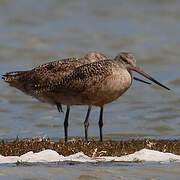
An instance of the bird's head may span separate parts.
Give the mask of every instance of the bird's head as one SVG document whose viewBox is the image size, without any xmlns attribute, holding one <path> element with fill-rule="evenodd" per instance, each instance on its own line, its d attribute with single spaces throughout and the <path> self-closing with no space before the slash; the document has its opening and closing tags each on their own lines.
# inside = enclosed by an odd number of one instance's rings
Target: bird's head
<svg viewBox="0 0 180 180">
<path fill-rule="evenodd" d="M 109 58 L 102 53 L 98 52 L 91 52 L 87 53 L 84 57 L 84 58 L 89 60 L 90 62 L 94 62 L 108 59 Z"/>
<path fill-rule="evenodd" d="M 117 60 L 121 62 L 128 70 L 132 70 L 132 68 L 136 67 L 136 61 L 134 57 L 131 53 L 126 52 L 122 52 L 120 53 L 116 56 L 114 60 Z"/>
<path fill-rule="evenodd" d="M 125 67 L 128 71 L 135 71 L 148 79 L 162 87 L 168 90 L 170 90 L 169 88 L 159 82 L 143 71 L 136 65 L 136 61 L 134 57 L 131 53 L 126 52 L 122 52 L 120 53 L 116 56 L 114 60 L 120 61 Z M 137 81 L 137 78 L 136 79 Z"/>
</svg>

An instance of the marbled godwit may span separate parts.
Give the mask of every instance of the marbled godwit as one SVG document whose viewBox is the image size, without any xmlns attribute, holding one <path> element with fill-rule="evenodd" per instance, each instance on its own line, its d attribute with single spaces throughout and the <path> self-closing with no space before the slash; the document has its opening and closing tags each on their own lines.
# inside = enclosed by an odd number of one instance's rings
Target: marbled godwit
<svg viewBox="0 0 180 180">
<path fill-rule="evenodd" d="M 45 92 L 47 96 L 56 98 L 56 100 L 70 107 L 70 105 L 77 105 L 100 106 L 99 126 L 100 136 L 100 142 L 103 138 L 102 132 L 103 122 L 103 113 L 104 105 L 113 101 L 120 97 L 124 93 L 128 90 L 132 83 L 132 72 L 130 71 L 135 71 L 162 87 L 168 90 L 171 90 L 141 70 L 136 64 L 136 62 L 132 54 L 123 52 L 116 56 L 114 60 L 105 60 L 83 65 L 78 67 L 71 73 L 63 78 L 59 81 L 52 81 L 48 86 L 45 84 L 38 87 L 34 87 L 36 91 L 41 91 Z M 68 118 L 65 120 L 68 125 Z"/>
<path fill-rule="evenodd" d="M 62 111 L 61 103 L 67 105 L 67 109 L 64 122 L 65 137 L 65 141 L 67 141 L 68 134 L 67 133 L 68 123 L 68 119 L 71 105 L 88 105 L 88 110 L 84 124 L 85 128 L 85 138 L 87 142 L 87 132 L 89 124 L 88 120 L 91 109 L 91 106 L 98 106 L 101 108 L 99 120 L 100 137 L 100 141 L 102 141 L 103 113 L 103 109 L 104 105 L 111 102 L 115 100 L 123 94 L 130 86 L 132 82 L 132 77 L 131 70 L 138 72 L 147 78 L 159 85 L 169 90 L 168 88 L 157 81 L 150 76 L 139 69 L 136 65 L 134 57 L 128 53 L 121 53 L 113 60 L 107 59 L 107 57 L 100 53 L 91 53 L 86 55 L 84 59 L 76 59 L 74 58 L 57 61 L 42 65 L 29 71 L 23 71 L 11 72 L 4 75 L 3 79 L 11 85 L 32 96 L 40 100 L 40 101 L 47 102 L 52 104 L 56 104 L 59 111 Z M 145 83 L 149 83 L 138 78 L 134 77 L 135 80 L 141 81 Z"/>
<path fill-rule="evenodd" d="M 58 97 L 58 102 L 54 96 L 49 96 L 46 92 L 41 90 L 40 86 L 46 86 L 46 87 L 50 86 L 55 82 L 59 82 L 61 78 L 68 75 L 69 74 L 76 68 L 80 66 L 88 63 L 92 63 L 98 61 L 108 59 L 104 54 L 97 52 L 89 52 L 83 57 L 85 58 L 72 58 L 55 61 L 45 64 L 39 66 L 31 70 L 27 71 L 19 71 L 6 73 L 3 77 L 3 79 L 11 85 L 19 89 L 25 93 L 34 97 L 43 102 L 47 102 L 51 104 L 55 104 L 56 105 L 59 112 L 63 112 L 61 102 Z M 87 142 L 87 133 L 89 124 L 88 120 L 91 109 L 91 105 L 89 105 L 88 108 L 87 114 L 84 122 L 85 130 L 85 138 Z M 70 105 L 67 105 L 67 111 L 65 117 L 64 125 L 65 133 L 65 141 L 67 141 L 67 134 L 68 118 L 70 109 Z"/>
</svg>

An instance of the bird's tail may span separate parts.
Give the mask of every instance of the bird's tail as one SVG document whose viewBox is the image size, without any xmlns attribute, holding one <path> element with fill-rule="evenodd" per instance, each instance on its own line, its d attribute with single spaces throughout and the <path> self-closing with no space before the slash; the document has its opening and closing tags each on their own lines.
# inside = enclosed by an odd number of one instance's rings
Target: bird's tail
<svg viewBox="0 0 180 180">
<path fill-rule="evenodd" d="M 22 75 L 26 74 L 24 73 L 28 71 L 16 71 L 14 72 L 9 72 L 3 75 L 2 74 L 2 78 L 5 82 L 10 83 L 12 83 L 19 80 L 22 76 Z"/>
<path fill-rule="evenodd" d="M 24 89 L 24 85 L 26 82 L 26 78 L 28 71 L 16 71 L 14 72 L 9 72 L 3 75 L 2 74 L 2 79 L 6 82 L 10 84 L 10 85 L 19 89 L 23 91 Z"/>
</svg>

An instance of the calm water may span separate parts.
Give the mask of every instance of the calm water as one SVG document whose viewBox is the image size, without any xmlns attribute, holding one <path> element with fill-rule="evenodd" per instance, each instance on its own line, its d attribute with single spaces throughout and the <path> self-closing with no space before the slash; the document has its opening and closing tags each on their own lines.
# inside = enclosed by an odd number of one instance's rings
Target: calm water
<svg viewBox="0 0 180 180">
<path fill-rule="evenodd" d="M 97 1 L 93 0 L 82 1 L 84 0 L 69 1 L 61 0 L 33 0 L 29 1 L 19 0 L 0 0 L 0 74 L 10 71 L 19 70 L 25 70 L 46 62 L 59 58 L 73 57 L 82 57 L 86 52 L 95 50 L 105 53 L 108 57 L 113 57 L 120 51 L 131 51 L 135 56 L 139 65 L 143 70 L 170 87 L 173 91 L 168 91 L 153 85 L 149 86 L 135 81 L 129 91 L 116 101 L 105 106 L 104 121 L 104 127 L 103 131 L 106 139 L 119 139 L 131 137 L 180 138 L 180 113 L 179 109 L 180 101 L 180 35 L 179 31 L 180 27 L 180 1 L 176 0 L 169 1 L 165 0 L 129 0 L 125 1 L 111 0 L 113 1 L 101 0 Z M 20 137 L 29 137 L 42 136 L 54 138 L 63 137 L 63 125 L 64 113 L 59 114 L 56 108 L 47 104 L 43 104 L 0 81 L 0 138 L 4 139 Z M 146 176 L 155 179 L 156 175 L 161 179 L 165 179 L 168 172 L 174 173 L 174 178 L 180 174 L 175 169 L 180 167 L 172 165 L 165 168 L 156 166 L 155 167 L 139 166 L 134 168 L 130 167 L 98 167 L 92 167 L 85 170 L 81 166 L 77 168 L 63 167 L 62 172 L 57 168 L 39 167 L 42 174 L 45 170 L 48 178 L 48 173 L 61 172 L 67 180 L 72 176 L 82 179 L 95 179 L 96 174 L 87 178 L 87 172 L 97 171 L 97 177 L 104 177 L 107 172 L 106 178 L 115 175 L 114 179 L 144 179 Z M 83 121 L 87 107 L 77 107 L 72 108 L 70 119 L 70 123 L 69 132 L 70 136 L 84 136 Z M 99 113 L 99 108 L 94 108 L 90 120 L 89 136 L 98 136 L 97 120 Z M 6 179 L 5 170 L 12 170 L 18 174 L 27 169 L 27 178 L 34 178 L 33 173 L 36 169 L 36 167 L 24 168 L 7 168 L 1 173 L 3 178 Z M 140 175 L 142 170 L 147 173 Z M 49 179 L 42 175 L 42 179 Z M 6 176 L 11 177 L 11 173 Z M 76 173 L 81 174 L 76 177 Z M 56 179 L 54 175 L 51 179 Z M 26 177 L 25 173 L 22 177 Z"/>
<path fill-rule="evenodd" d="M 62 165 L 42 165 L 32 166 L 10 167 L 6 167 L 0 168 L 0 178 L 3 177 L 2 179 L 5 180 L 56 180 L 72 180 L 76 179 L 81 180 L 117 180 L 115 179 L 122 180 L 157 180 L 161 179 L 166 180 L 179 180 L 180 173 L 179 170 L 180 166 L 176 164 L 172 165 L 168 165 L 164 164 L 160 165 L 150 164 L 149 165 L 143 164 L 112 164 L 100 164 L 93 165 L 89 164 L 84 166 L 83 164 L 69 165 L 68 164 Z"/>
</svg>

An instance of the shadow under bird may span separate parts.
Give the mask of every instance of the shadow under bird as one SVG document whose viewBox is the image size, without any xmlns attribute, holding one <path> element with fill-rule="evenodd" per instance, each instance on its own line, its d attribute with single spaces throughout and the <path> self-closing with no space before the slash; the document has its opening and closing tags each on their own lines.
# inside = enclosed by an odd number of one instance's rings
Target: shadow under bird
<svg viewBox="0 0 180 180">
<path fill-rule="evenodd" d="M 88 105 L 88 111 L 84 122 L 85 130 L 85 138 L 87 142 L 87 133 L 89 124 L 88 120 L 92 105 L 100 107 L 99 125 L 100 137 L 100 141 L 104 140 L 103 139 L 102 131 L 103 123 L 103 113 L 104 105 L 109 103 L 119 98 L 122 94 L 126 92 L 131 85 L 133 79 L 149 84 L 152 84 L 138 78 L 132 76 L 132 71 L 136 71 L 143 76 L 162 87 L 170 91 L 170 89 L 156 80 L 146 73 L 141 70 L 136 64 L 136 61 L 132 54 L 125 52 L 120 52 L 113 60 L 108 58 L 101 53 L 93 59 L 94 55 L 90 54 L 79 60 L 79 59 L 74 58 L 57 61 L 45 64 L 28 71 L 19 71 L 7 73 L 2 78 L 11 85 L 19 89 L 27 94 L 32 96 L 38 99 L 43 102 L 47 102 L 51 104 L 56 104 L 59 111 L 62 111 L 61 103 L 67 106 L 67 109 L 64 122 L 65 137 L 65 141 L 67 141 L 68 135 L 68 121 L 70 109 L 70 105 Z M 76 63 L 79 65 L 74 65 L 76 61 L 81 61 L 81 63 Z M 86 61 L 87 63 L 83 62 Z"/>
</svg>

